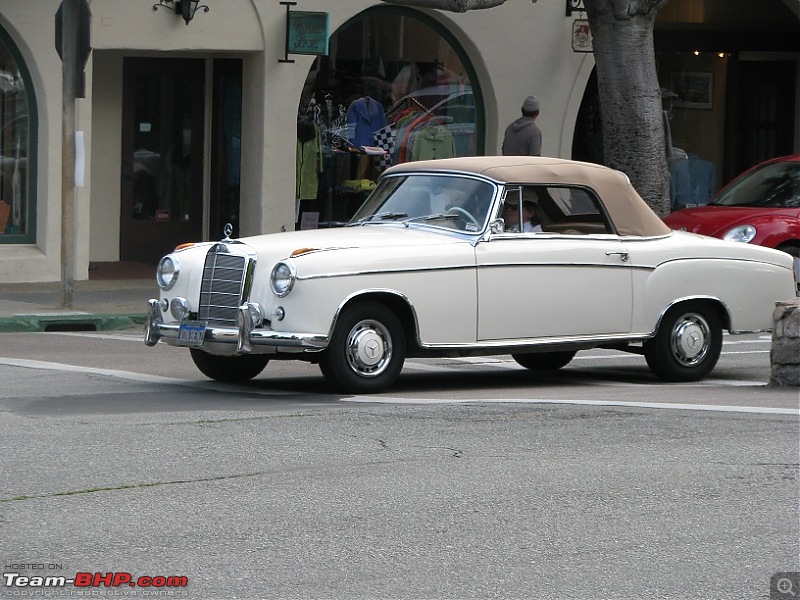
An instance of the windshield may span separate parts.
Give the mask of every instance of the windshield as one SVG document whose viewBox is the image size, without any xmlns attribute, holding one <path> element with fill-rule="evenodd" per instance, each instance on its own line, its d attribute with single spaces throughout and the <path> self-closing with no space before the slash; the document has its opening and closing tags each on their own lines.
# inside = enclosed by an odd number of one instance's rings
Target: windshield
<svg viewBox="0 0 800 600">
<path fill-rule="evenodd" d="M 779 162 L 769 164 L 755 171 L 736 182 L 717 197 L 711 204 L 725 206 L 742 206 L 784 208 L 800 208 L 800 163 L 794 162 Z"/>
<path fill-rule="evenodd" d="M 407 174 L 384 178 L 351 220 L 350 225 L 392 222 L 419 223 L 474 233 L 483 231 L 496 190 L 495 186 L 483 180 L 462 175 L 426 174 Z"/>
</svg>

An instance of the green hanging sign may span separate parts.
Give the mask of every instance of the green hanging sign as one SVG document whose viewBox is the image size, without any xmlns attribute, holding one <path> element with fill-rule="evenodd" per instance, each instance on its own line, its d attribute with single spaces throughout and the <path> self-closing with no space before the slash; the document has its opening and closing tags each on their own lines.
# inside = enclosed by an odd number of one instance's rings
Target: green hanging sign
<svg viewBox="0 0 800 600">
<path fill-rule="evenodd" d="M 329 13 L 315 12 L 289 11 L 287 16 L 288 20 L 286 54 L 327 55 L 329 50 Z"/>
</svg>

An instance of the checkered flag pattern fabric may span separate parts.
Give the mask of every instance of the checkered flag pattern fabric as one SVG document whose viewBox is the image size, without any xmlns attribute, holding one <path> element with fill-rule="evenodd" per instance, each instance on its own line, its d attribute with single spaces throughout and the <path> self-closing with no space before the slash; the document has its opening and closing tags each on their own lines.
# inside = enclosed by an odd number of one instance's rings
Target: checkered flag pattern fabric
<svg viewBox="0 0 800 600">
<path fill-rule="evenodd" d="M 394 150 L 395 136 L 395 129 L 394 124 L 389 124 L 384 127 L 373 132 L 375 145 L 384 149 L 387 152 L 378 160 L 378 164 L 380 171 L 387 169 L 392 163 L 392 155 Z"/>
</svg>

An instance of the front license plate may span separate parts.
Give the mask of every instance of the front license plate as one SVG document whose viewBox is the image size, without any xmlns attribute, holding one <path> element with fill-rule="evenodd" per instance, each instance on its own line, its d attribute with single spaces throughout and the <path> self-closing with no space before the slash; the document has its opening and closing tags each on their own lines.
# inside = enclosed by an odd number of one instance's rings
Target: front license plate
<svg viewBox="0 0 800 600">
<path fill-rule="evenodd" d="M 200 346 L 203 344 L 206 327 L 202 324 L 194 324 L 182 323 L 179 328 L 178 339 L 178 344 L 189 346 Z"/>
</svg>

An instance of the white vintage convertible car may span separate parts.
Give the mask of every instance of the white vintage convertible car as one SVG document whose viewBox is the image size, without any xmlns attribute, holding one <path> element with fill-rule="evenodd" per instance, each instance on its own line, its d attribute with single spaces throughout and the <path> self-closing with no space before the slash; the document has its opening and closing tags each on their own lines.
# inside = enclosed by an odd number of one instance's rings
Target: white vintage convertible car
<svg viewBox="0 0 800 600">
<path fill-rule="evenodd" d="M 150 301 L 144 342 L 151 347 L 160 341 L 188 349 L 198 369 L 210 378 L 223 381 L 245 381 L 258 375 L 270 360 L 303 360 L 318 363 L 331 388 L 344 393 L 372 393 L 386 390 L 395 382 L 407 357 L 510 354 L 521 366 L 534 371 L 558 369 L 568 364 L 577 351 L 600 347 L 642 354 L 653 373 L 665 381 L 694 381 L 711 373 L 720 354 L 724 329 L 732 333 L 770 330 L 775 302 L 795 297 L 792 256 L 775 250 L 670 230 L 637 194 L 624 174 L 601 166 L 560 159 L 525 157 L 470 157 L 408 163 L 389 168 L 347 227 L 271 234 L 234 239 L 183 245 L 162 259 L 156 271 L 161 297 Z M 504 222 L 503 205 L 514 204 L 534 202 L 542 231 L 515 233 Z"/>
</svg>

